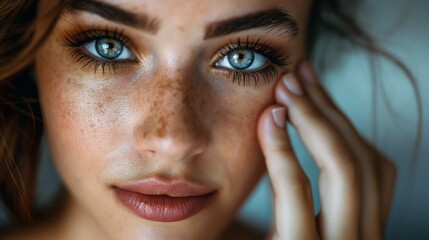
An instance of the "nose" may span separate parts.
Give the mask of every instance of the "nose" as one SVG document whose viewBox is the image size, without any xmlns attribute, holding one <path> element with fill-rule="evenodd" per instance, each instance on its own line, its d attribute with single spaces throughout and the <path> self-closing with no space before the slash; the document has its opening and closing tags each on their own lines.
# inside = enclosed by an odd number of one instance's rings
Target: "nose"
<svg viewBox="0 0 429 240">
<path fill-rule="evenodd" d="M 144 153 L 166 161 L 173 160 L 189 160 L 202 153 L 207 149 L 207 134 L 205 133 L 201 109 L 202 111 L 203 107 L 198 103 L 205 102 L 198 98 L 203 95 L 197 93 L 199 89 L 196 89 L 187 81 L 183 79 L 164 79 L 161 81 L 156 81 L 151 84 L 150 90 L 146 90 L 147 96 L 142 104 L 146 106 L 147 111 L 143 113 L 134 134 L 137 147 Z"/>
</svg>

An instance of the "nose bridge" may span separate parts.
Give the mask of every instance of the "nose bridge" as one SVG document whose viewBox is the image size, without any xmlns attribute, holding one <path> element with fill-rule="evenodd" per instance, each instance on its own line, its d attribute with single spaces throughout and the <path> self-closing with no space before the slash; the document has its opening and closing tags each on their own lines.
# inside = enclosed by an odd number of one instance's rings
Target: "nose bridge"
<svg viewBox="0 0 429 240">
<path fill-rule="evenodd" d="M 200 153 L 204 151 L 206 146 L 206 140 L 198 112 L 196 92 L 192 83 L 191 79 L 186 79 L 178 74 L 171 74 L 170 77 L 166 76 L 157 76 L 152 83 L 150 96 L 147 103 L 142 104 L 149 104 L 149 110 L 144 118 L 141 132 L 138 134 L 140 139 L 142 150 L 151 152 L 165 159 L 184 159 Z"/>
<path fill-rule="evenodd" d="M 162 138 L 169 134 L 169 138 L 176 138 L 185 137 L 182 132 L 187 132 L 192 133 L 192 132 L 184 130 L 189 128 L 195 120 L 195 112 L 192 111 L 192 102 L 190 102 L 188 90 L 189 86 L 186 86 L 182 79 L 167 79 L 155 84 L 154 98 L 151 112 L 155 121 L 159 123 L 155 129 L 157 137 Z"/>
</svg>

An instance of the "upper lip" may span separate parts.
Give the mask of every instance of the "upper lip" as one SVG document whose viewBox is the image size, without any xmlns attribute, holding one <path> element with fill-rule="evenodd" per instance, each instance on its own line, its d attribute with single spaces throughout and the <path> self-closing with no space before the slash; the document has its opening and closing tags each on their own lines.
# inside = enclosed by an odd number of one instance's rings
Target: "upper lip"
<svg viewBox="0 0 429 240">
<path fill-rule="evenodd" d="M 216 190 L 214 188 L 196 183 L 178 179 L 176 180 L 168 180 L 168 181 L 155 178 L 149 178 L 147 179 L 139 180 L 131 183 L 121 184 L 114 186 L 123 190 L 139 193 L 147 195 L 163 195 L 173 197 L 190 197 L 206 195 L 214 192 Z"/>
</svg>

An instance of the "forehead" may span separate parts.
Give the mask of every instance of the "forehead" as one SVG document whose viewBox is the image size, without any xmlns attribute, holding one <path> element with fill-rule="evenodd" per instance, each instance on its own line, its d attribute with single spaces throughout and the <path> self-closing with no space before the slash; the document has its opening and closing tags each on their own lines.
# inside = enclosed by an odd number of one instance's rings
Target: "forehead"
<svg viewBox="0 0 429 240">
<path fill-rule="evenodd" d="M 65 0 L 72 9 L 84 10 L 95 13 L 109 20 L 118 21 L 127 25 L 143 28 L 146 31 L 154 33 L 160 32 L 159 36 L 177 33 L 190 37 L 195 36 L 200 36 L 204 38 L 216 36 L 216 34 L 209 36 L 207 32 L 212 32 L 218 29 L 214 26 L 224 25 L 222 32 L 225 32 L 225 26 L 233 26 L 228 24 L 234 24 L 235 31 L 238 30 L 236 26 L 237 24 L 241 25 L 241 30 L 250 29 L 257 25 L 274 26 L 279 27 L 281 21 L 287 33 L 290 29 L 296 29 L 304 27 L 310 0 L 219 0 L 215 1 L 211 0 L 165 0 L 161 1 L 147 0 Z M 207 27 L 206 36 L 203 35 L 202 28 Z M 245 26 L 247 22 L 252 22 L 252 26 Z M 209 23 L 217 23 L 216 25 Z"/>
<path fill-rule="evenodd" d="M 307 3 L 311 0 L 95 0 L 107 4 L 135 13 L 144 13 L 149 16 L 157 19 L 164 24 L 183 24 L 185 23 L 194 25 L 198 24 L 202 24 L 238 16 L 244 14 L 262 10 L 276 8 L 287 11 L 293 16 L 299 15 L 300 11 L 307 8 Z"/>
</svg>

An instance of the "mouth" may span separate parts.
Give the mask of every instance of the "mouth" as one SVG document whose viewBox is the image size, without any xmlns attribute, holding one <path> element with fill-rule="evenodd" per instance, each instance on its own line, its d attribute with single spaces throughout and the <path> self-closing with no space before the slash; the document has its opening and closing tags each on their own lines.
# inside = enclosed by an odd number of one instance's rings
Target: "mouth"
<svg viewBox="0 0 429 240">
<path fill-rule="evenodd" d="M 171 222 L 184 220 L 198 213 L 206 207 L 216 194 L 216 190 L 212 188 L 190 182 L 178 180 L 178 181 L 167 182 L 152 178 L 140 181 L 130 184 L 119 185 L 112 188 L 119 202 L 138 216 L 147 220 L 162 222 Z"/>
</svg>

